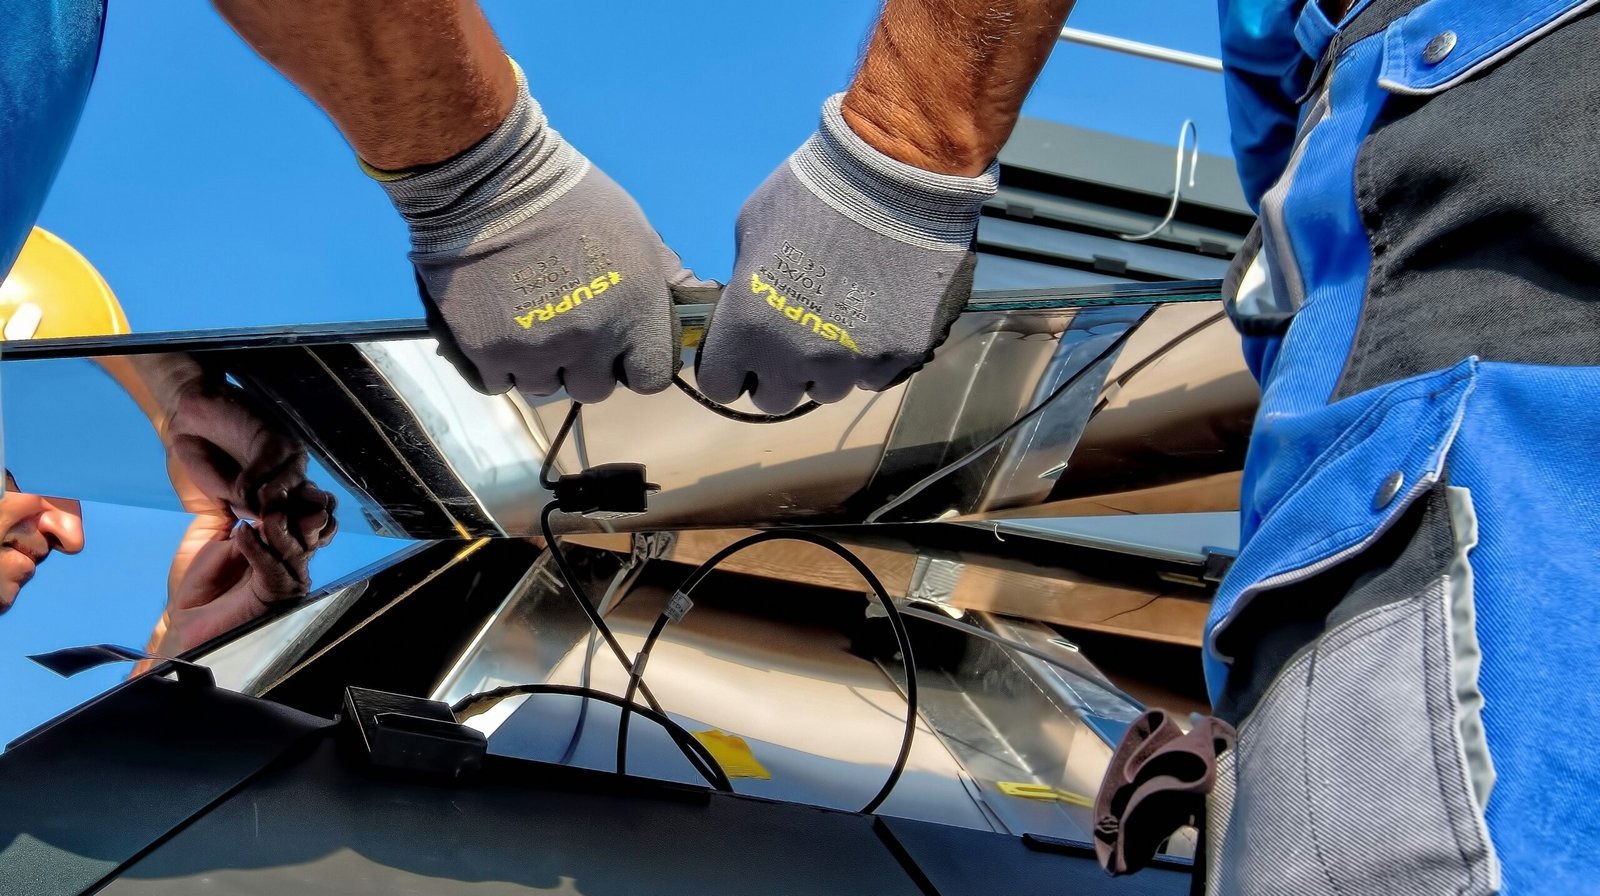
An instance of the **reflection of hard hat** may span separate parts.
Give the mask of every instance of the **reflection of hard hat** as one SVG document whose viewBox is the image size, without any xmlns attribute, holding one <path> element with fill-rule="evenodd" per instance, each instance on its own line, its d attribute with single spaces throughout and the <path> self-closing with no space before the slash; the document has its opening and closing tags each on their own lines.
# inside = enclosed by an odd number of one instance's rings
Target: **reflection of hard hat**
<svg viewBox="0 0 1600 896">
<path fill-rule="evenodd" d="M 0 284 L 0 330 L 5 340 L 121 334 L 130 332 L 130 327 L 121 307 L 105 280 L 86 258 L 61 239 L 41 228 L 34 227 L 11 271 Z"/>
</svg>

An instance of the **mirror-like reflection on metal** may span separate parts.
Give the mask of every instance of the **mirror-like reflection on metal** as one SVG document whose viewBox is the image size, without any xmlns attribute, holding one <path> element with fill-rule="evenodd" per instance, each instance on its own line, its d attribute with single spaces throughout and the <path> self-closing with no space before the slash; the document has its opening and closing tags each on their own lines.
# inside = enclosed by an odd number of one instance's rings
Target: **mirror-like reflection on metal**
<svg viewBox="0 0 1600 896">
<path fill-rule="evenodd" d="M 32 494 L 25 478 L 8 477 L 9 490 L 0 498 L 0 680 L 7 684 L 6 712 L 0 715 L 0 745 L 150 665 L 106 665 L 66 680 L 26 660 L 27 656 L 85 644 L 113 643 L 172 657 L 297 604 L 335 609 L 340 601 L 321 601 L 317 585 L 358 569 L 402 546 L 391 540 L 357 534 L 306 547 L 259 550 L 262 527 L 282 518 L 272 513 L 252 523 L 208 514 L 186 514 Z M 316 616 L 290 613 L 282 619 L 304 635 L 314 634 Z"/>
<path fill-rule="evenodd" d="M 660 488 L 644 514 L 603 521 L 557 514 L 558 531 L 643 531 L 709 527 L 839 524 L 975 517 L 1233 509 L 1237 504 L 1235 485 L 1256 396 L 1212 283 L 978 294 L 933 360 L 907 383 L 882 393 L 860 393 L 789 422 L 758 426 L 717 416 L 677 390 L 648 397 L 624 392 L 584 410 L 580 424 L 554 460 L 558 474 L 610 462 L 642 463 Z M 569 404 L 564 400 L 480 395 L 470 389 L 415 326 L 390 323 L 283 331 L 142 335 L 93 340 L 50 340 L 6 346 L 4 386 L 8 453 L 47 489 L 148 506 L 174 506 L 160 440 L 127 424 L 138 411 L 96 367 L 157 366 L 177 348 L 238 388 L 239 403 L 260 408 L 314 457 L 308 476 L 340 503 L 343 526 L 364 523 L 378 534 L 421 539 L 533 534 L 549 494 L 540 484 L 540 467 Z M 680 305 L 687 379 L 707 307 Z"/>
</svg>

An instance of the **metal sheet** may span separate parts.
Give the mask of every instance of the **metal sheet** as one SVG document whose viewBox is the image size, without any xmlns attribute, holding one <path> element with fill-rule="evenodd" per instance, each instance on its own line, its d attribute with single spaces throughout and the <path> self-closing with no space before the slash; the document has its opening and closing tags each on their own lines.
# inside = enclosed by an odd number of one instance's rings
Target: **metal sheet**
<svg viewBox="0 0 1600 896">
<path fill-rule="evenodd" d="M 648 530 L 861 522 L 897 498 L 901 505 L 884 522 L 978 515 L 1029 508 L 1069 494 L 1075 498 L 1130 491 L 1239 468 L 1254 400 L 1237 351 L 1218 350 L 1203 368 L 1163 362 L 1176 348 L 1198 353 L 1195 322 L 1220 320 L 1213 282 L 1152 288 L 1127 286 L 978 294 L 932 362 L 903 385 L 882 393 L 859 393 L 790 422 L 756 426 L 719 417 L 676 390 L 648 397 L 625 392 L 585 409 L 580 426 L 554 462 L 558 474 L 605 462 L 642 462 L 661 489 L 645 514 L 605 523 L 557 515 L 560 531 Z M 414 328 L 389 323 L 348 327 L 341 342 L 325 327 L 308 333 L 165 334 L 6 345 L 7 450 L 39 487 L 104 500 L 149 504 L 165 501 L 159 448 L 129 458 L 125 442 L 90 437 L 97 421 L 128 416 L 126 404 L 85 362 L 37 358 L 182 349 L 233 378 L 281 416 L 355 505 L 378 534 L 430 538 L 533 534 L 547 495 L 538 471 L 568 405 L 562 397 L 531 401 L 514 394 L 487 397 L 472 391 Z M 685 375 L 692 379 L 694 349 L 708 306 L 679 306 L 685 333 Z M 1128 441 L 1128 432 L 1182 433 L 1172 465 L 1151 452 L 1151 439 Z M 993 440 L 992 447 L 960 470 L 946 470 L 956 458 Z M 903 495 L 912 482 L 935 480 L 912 500 Z M 1077 474 L 1080 456 L 1093 457 L 1092 471 Z M 1224 332 L 1201 327 L 1213 342 Z M 60 450 L 68 430 L 73 450 Z"/>
</svg>

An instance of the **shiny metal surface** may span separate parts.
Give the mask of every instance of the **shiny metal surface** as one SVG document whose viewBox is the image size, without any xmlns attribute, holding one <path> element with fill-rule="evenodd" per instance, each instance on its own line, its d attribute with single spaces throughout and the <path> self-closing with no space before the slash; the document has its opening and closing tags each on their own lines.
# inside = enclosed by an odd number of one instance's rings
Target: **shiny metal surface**
<svg viewBox="0 0 1600 896">
<path fill-rule="evenodd" d="M 978 801 L 995 817 L 997 830 L 1044 833 L 1085 841 L 1092 841 L 1095 819 L 1091 808 L 1062 801 L 1027 798 L 1005 793 L 1000 784 L 1040 785 L 1093 799 L 1121 732 L 1144 708 L 1120 693 L 1086 657 L 1052 630 L 1037 623 L 980 612 L 966 613 L 964 623 L 1059 657 L 1066 670 L 977 637 L 969 637 L 957 663 L 918 670 L 923 717 L 969 778 Z M 1192 857 L 1195 844 L 1192 831 L 1173 837 L 1164 854 Z M 903 683 L 904 668 L 890 663 L 884 670 Z"/>
<path fill-rule="evenodd" d="M 753 425 L 718 417 L 676 390 L 648 397 L 624 392 L 584 410 L 581 423 L 554 463 L 559 474 L 606 462 L 642 462 L 661 489 L 645 514 L 602 522 L 557 514 L 558 531 L 594 531 L 855 523 L 898 501 L 883 522 L 1024 513 L 1104 513 L 1124 493 L 1160 505 L 1162 491 L 1182 490 L 1183 509 L 1225 510 L 1237 504 L 1226 484 L 1208 489 L 1199 507 L 1188 484 L 1225 478 L 1239 468 L 1255 396 L 1215 297 L 1215 283 L 977 294 L 932 363 L 903 385 L 879 394 L 860 393 L 785 424 Z M 277 412 L 351 498 L 344 525 L 360 525 L 354 510 L 380 535 L 434 538 L 533 534 L 548 493 L 539 485 L 539 468 L 568 405 L 560 398 L 531 402 L 513 395 L 483 396 L 472 391 L 411 323 L 389 323 L 313 330 L 227 334 L 151 334 L 110 339 L 40 341 L 4 346 L 6 397 L 10 454 L 24 459 L 40 489 L 65 483 L 87 498 L 167 507 L 159 452 L 144 448 L 132 459 L 125 445 L 78 445 L 66 470 L 51 439 L 65 418 L 85 422 L 116 411 L 104 389 L 58 390 L 52 383 L 92 379 L 61 366 L 85 362 L 39 359 L 182 349 L 227 374 Z M 685 375 L 692 378 L 694 351 L 707 306 L 679 306 L 685 332 Z M 993 440 L 993 446 L 959 470 L 940 472 L 962 455 Z M 13 404 L 14 390 L 51 393 Z M 905 495 L 912 484 L 933 477 L 914 497 Z M 1107 359 L 1098 357 L 1120 339 L 1127 341 Z"/>
<path fill-rule="evenodd" d="M 740 577 L 720 577 L 697 595 L 697 606 L 682 622 L 668 627 L 653 652 L 648 679 L 670 715 L 694 731 L 716 728 L 743 736 L 772 778 L 735 780 L 740 793 L 845 809 L 857 805 L 881 777 L 898 732 L 905 670 L 897 661 L 873 663 L 846 650 L 869 605 L 850 595 Z M 1108 731 L 1138 714 L 1086 658 L 1049 641 L 1056 634 L 1041 626 L 976 612 L 970 620 L 1000 635 L 1060 655 L 1073 673 L 1023 661 L 976 637 L 957 665 L 925 660 L 919 668 L 923 712 L 908 774 L 882 809 L 887 814 L 1015 834 L 1027 832 L 1087 840 L 1094 824 L 1089 810 L 1005 795 L 998 782 L 1040 783 L 1091 794 L 1110 756 Z M 623 670 L 606 651 L 586 651 L 587 622 L 550 572 L 546 554 L 485 624 L 430 695 L 448 702 L 493 687 L 524 682 L 588 683 L 615 692 L 627 683 Z M 608 707 L 592 703 L 582 717 L 576 700 L 512 698 L 470 722 L 491 735 L 490 748 L 511 755 L 608 769 L 613 765 L 616 719 Z M 684 567 L 667 567 L 635 588 L 618 577 L 617 554 L 569 547 L 592 599 L 617 591 L 608 622 L 631 654 L 654 619 Z M 629 771 L 693 783 L 696 779 L 670 743 L 638 734 Z"/>
</svg>

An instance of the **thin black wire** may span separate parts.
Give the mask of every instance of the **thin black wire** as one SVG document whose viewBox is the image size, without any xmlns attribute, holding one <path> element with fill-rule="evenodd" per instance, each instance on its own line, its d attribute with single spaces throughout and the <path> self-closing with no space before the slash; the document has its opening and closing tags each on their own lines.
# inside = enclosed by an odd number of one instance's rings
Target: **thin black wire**
<svg viewBox="0 0 1600 896">
<path fill-rule="evenodd" d="M 542 510 L 540 520 L 541 529 L 561 577 L 571 593 L 624 668 L 631 671 L 631 664 L 622 646 L 603 619 L 594 605 L 584 593 L 559 546 L 559 541 L 550 526 L 549 517 L 558 507 L 553 501 Z M 649 689 L 641 683 L 638 693 L 642 694 L 650 708 L 656 712 L 664 715 L 664 710 Z M 720 767 L 711 759 L 712 766 L 720 774 Z M 708 770 L 702 769 L 702 774 L 709 774 Z M 624 706 L 624 719 L 628 710 Z"/>
<path fill-rule="evenodd" d="M 735 410 L 712 400 L 679 376 L 675 374 L 673 382 L 680 390 L 702 406 L 725 418 L 744 423 L 763 424 L 780 423 L 798 418 L 818 409 L 821 405 L 815 401 L 808 401 L 785 413 L 776 415 L 756 414 Z"/>
<path fill-rule="evenodd" d="M 540 484 L 547 490 L 552 491 L 558 483 L 549 476 L 554 461 L 581 412 L 582 404 L 574 400 L 570 405 L 568 412 L 560 428 L 546 453 L 540 472 Z"/>
<path fill-rule="evenodd" d="M 860 558 L 833 540 L 809 532 L 793 531 L 767 531 L 754 534 L 724 547 L 694 570 L 685 580 L 679 591 L 687 597 L 721 563 L 734 554 L 758 543 L 774 540 L 792 540 L 810 543 L 830 551 L 848 562 L 863 578 L 883 605 L 900 650 L 906 670 L 906 722 L 898 753 L 890 772 L 880 790 L 860 811 L 867 815 L 878 809 L 895 787 L 904 771 L 913 741 L 918 717 L 918 693 L 915 658 L 904 620 L 879 579 Z M 664 612 L 657 619 L 630 673 L 628 696 L 643 686 L 643 666 L 654 643 L 664 629 L 668 618 Z M 631 697 L 624 697 L 622 721 L 619 726 L 618 768 L 624 768 L 626 748 L 626 728 Z"/>
<path fill-rule="evenodd" d="M 577 581 L 577 576 L 570 567 L 550 524 L 550 516 L 560 508 L 558 499 L 552 499 L 540 512 L 540 527 L 562 581 L 625 670 L 631 670 L 631 665 L 620 643 Z M 573 401 L 562 425 L 547 451 L 541 471 L 541 482 L 546 489 L 553 492 L 557 483 L 548 478 L 550 467 L 581 413 L 582 403 Z M 661 706 L 647 686 L 643 686 L 639 689 L 652 711 L 665 715 Z M 706 751 L 705 758 L 718 775 L 725 776 L 713 757 Z M 696 758 L 690 760 L 704 776 L 710 774 L 710 770 L 699 768 Z"/>
<path fill-rule="evenodd" d="M 491 706 L 509 697 L 520 695 L 563 695 L 598 700 L 620 708 L 628 709 L 660 725 L 684 753 L 690 763 L 715 789 L 726 792 L 733 792 L 731 782 L 705 746 L 684 728 L 664 714 L 644 706 L 624 704 L 623 699 L 608 693 L 590 688 L 550 684 L 520 684 L 500 687 L 466 696 L 452 705 L 451 710 L 457 717 L 477 703 L 486 702 Z"/>
<path fill-rule="evenodd" d="M 645 666 L 647 665 L 651 650 L 670 620 L 670 616 L 664 611 L 656 619 L 632 665 L 624 698 L 625 703 L 632 703 L 635 693 L 642 682 Z M 617 737 L 616 766 L 619 773 L 625 773 L 630 713 L 624 707 L 620 718 Z"/>
<path fill-rule="evenodd" d="M 1016 430 L 1041 413 L 1089 372 L 1118 351 L 1138 328 L 1138 324 L 1130 324 L 1128 328 L 1087 364 L 1072 375 L 1035 406 L 1016 418 L 997 434 L 963 456 L 928 475 L 866 517 L 865 522 L 874 524 L 885 514 L 909 501 L 935 483 L 978 459 L 1000 444 Z"/>
<path fill-rule="evenodd" d="M 586 724 L 589 704 L 586 699 L 581 702 L 578 716 L 573 731 L 558 763 L 564 765 L 569 764 L 574 757 Z M 580 687 L 589 688 L 591 683 L 592 663 L 598 647 L 599 638 L 597 632 L 591 627 L 586 640 L 585 655 L 580 677 Z M 608 596 L 621 586 L 623 578 L 629 573 L 626 568 L 619 573 L 618 577 L 608 589 Z M 602 605 L 597 608 L 602 615 L 608 610 L 610 601 L 603 599 Z"/>
</svg>

